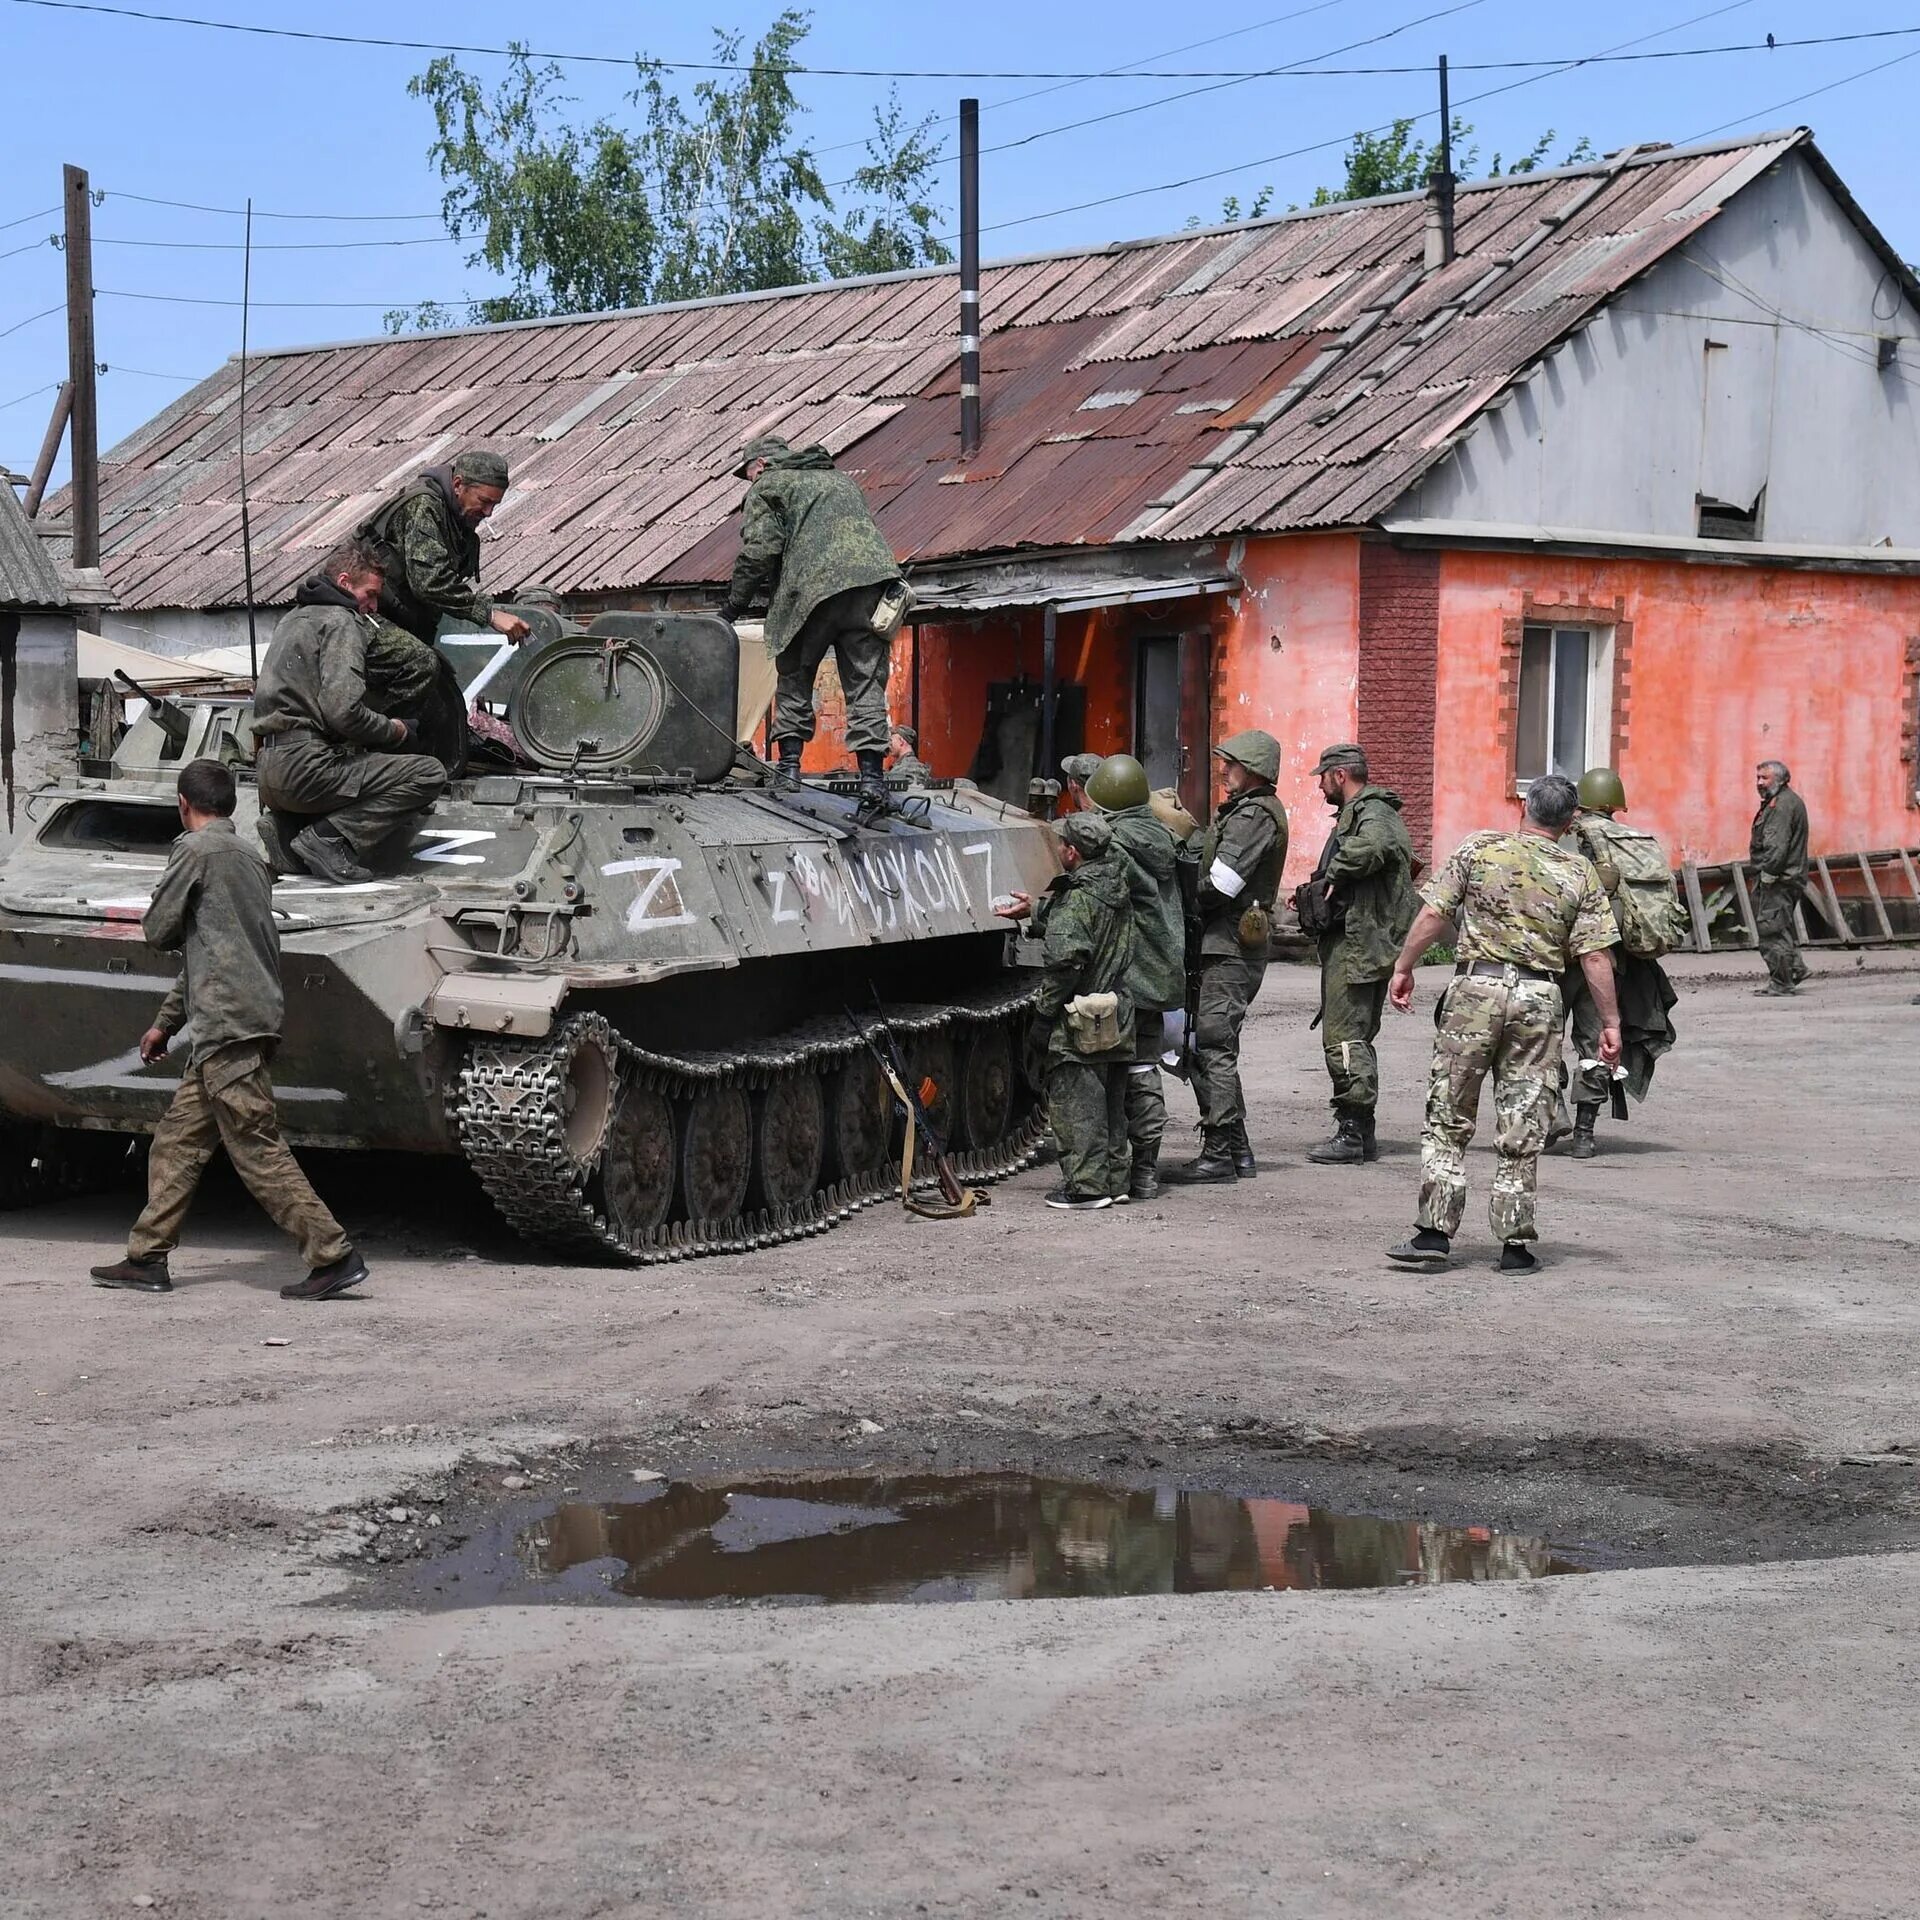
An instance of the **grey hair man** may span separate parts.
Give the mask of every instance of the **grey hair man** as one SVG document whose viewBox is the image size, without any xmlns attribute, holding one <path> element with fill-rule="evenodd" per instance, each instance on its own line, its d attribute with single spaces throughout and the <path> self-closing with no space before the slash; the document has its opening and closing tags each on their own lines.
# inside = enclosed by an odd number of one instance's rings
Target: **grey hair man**
<svg viewBox="0 0 1920 1920">
<path fill-rule="evenodd" d="M 1756 765 L 1756 784 L 1760 799 L 1751 830 L 1750 859 L 1756 874 L 1752 903 L 1759 949 L 1769 974 L 1768 985 L 1755 991 L 1762 996 L 1792 996 L 1808 973 L 1799 949 L 1795 911 L 1803 894 L 1808 870 L 1808 813 L 1799 795 L 1792 789 L 1790 771 L 1783 762 L 1771 758 Z"/>
</svg>

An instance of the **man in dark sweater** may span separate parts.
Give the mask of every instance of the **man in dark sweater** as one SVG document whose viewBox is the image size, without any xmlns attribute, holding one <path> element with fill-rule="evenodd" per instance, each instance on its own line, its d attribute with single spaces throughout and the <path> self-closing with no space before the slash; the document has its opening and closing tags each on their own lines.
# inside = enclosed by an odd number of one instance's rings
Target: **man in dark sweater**
<svg viewBox="0 0 1920 1920">
<path fill-rule="evenodd" d="M 151 1142 L 148 1201 L 132 1230 L 125 1259 L 90 1270 L 100 1286 L 153 1293 L 171 1292 L 168 1256 L 178 1239 L 205 1164 L 221 1145 L 245 1184 L 276 1224 L 299 1241 L 310 1270 L 304 1280 L 282 1289 L 283 1298 L 328 1299 L 366 1279 L 369 1270 L 312 1188 L 280 1135 L 268 1066 L 280 1035 L 284 1011 L 270 869 L 234 831 L 235 785 L 231 772 L 213 760 L 195 760 L 178 777 L 178 807 L 183 828 L 143 920 L 149 945 L 182 954 L 182 970 L 139 1046 L 142 1062 L 151 1065 L 166 1053 L 173 1037 L 191 1026 L 192 1049 L 178 1089 Z"/>
<path fill-rule="evenodd" d="M 1808 867 L 1808 818 L 1806 806 L 1791 787 L 1789 769 L 1779 760 L 1767 760 L 1756 767 L 1756 784 L 1760 799 L 1751 831 L 1750 860 L 1756 872 L 1752 903 L 1759 948 L 1770 977 L 1767 986 L 1756 991 L 1763 996 L 1793 995 L 1809 972 L 1799 950 L 1795 911 L 1805 890 Z"/>
</svg>

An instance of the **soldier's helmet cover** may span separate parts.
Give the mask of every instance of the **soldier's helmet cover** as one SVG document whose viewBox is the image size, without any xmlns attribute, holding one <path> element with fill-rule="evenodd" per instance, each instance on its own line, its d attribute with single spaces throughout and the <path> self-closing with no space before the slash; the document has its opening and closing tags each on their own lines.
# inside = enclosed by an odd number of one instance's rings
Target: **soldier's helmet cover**
<svg viewBox="0 0 1920 1920">
<path fill-rule="evenodd" d="M 503 456 L 491 449 L 474 448 L 458 453 L 451 463 L 451 472 L 454 478 L 472 484 L 506 489 L 509 484 L 509 464 Z"/>
<path fill-rule="evenodd" d="M 1280 766 L 1281 750 L 1278 741 L 1264 730 L 1252 729 L 1232 735 L 1214 748 L 1215 756 L 1236 762 L 1269 784 L 1277 781 Z"/>
<path fill-rule="evenodd" d="M 905 742 L 910 750 L 917 750 L 918 740 L 916 731 L 911 726 L 903 724 L 894 724 L 891 728 L 891 733 Z"/>
<path fill-rule="evenodd" d="M 1601 767 L 1587 770 L 1578 782 L 1577 793 L 1579 805 L 1585 809 L 1610 813 L 1625 809 L 1627 803 L 1623 784 L 1617 770 Z"/>
<path fill-rule="evenodd" d="M 1151 796 L 1148 777 L 1141 761 L 1129 754 L 1115 754 L 1104 759 L 1087 783 L 1087 797 L 1094 807 L 1105 813 L 1113 813 L 1145 805 Z"/>
<path fill-rule="evenodd" d="M 1067 756 L 1060 762 L 1063 778 L 1085 785 L 1090 780 L 1101 764 L 1101 756 L 1089 753 L 1082 753 Z"/>
<path fill-rule="evenodd" d="M 734 471 L 736 477 L 745 478 L 749 467 L 756 461 L 773 459 L 790 451 L 789 443 L 780 435 L 768 433 L 756 436 L 743 447 Z"/>
<path fill-rule="evenodd" d="M 1106 852 L 1112 841 L 1112 827 L 1103 815 L 1091 810 L 1068 815 L 1054 824 L 1053 830 L 1064 845 L 1074 847 L 1084 858 L 1097 859 Z"/>
</svg>

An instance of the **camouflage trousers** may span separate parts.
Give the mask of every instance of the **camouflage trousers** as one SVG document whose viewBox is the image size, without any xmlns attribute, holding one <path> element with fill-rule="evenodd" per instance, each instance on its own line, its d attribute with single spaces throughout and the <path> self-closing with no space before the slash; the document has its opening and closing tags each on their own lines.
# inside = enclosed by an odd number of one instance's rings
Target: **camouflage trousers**
<svg viewBox="0 0 1920 1920">
<path fill-rule="evenodd" d="M 414 717 L 422 711 L 439 678 L 441 656 L 438 649 L 388 620 L 378 620 L 366 647 L 366 694 L 368 706 L 391 716 Z"/>
<path fill-rule="evenodd" d="M 1126 1104 L 1130 1062 L 1125 1058 L 1062 1059 L 1056 1055 L 1048 1061 L 1046 1085 L 1048 1119 L 1057 1145 L 1063 1185 L 1076 1195 L 1122 1195 L 1128 1189 L 1129 1163 Z"/>
<path fill-rule="evenodd" d="M 1449 983 L 1440 1003 L 1421 1150 L 1422 1174 L 1418 1225 L 1452 1236 L 1458 1231 L 1466 1204 L 1466 1151 L 1475 1131 L 1482 1084 L 1490 1070 L 1494 1077 L 1496 1167 L 1488 1204 L 1493 1235 L 1502 1242 L 1535 1240 L 1536 1165 L 1556 1107 L 1562 1004 L 1557 982 L 1463 974 Z"/>
<path fill-rule="evenodd" d="M 275 812 L 327 817 L 363 862 L 423 815 L 448 785 L 442 763 L 428 755 L 364 750 L 341 746 L 302 730 L 263 740 L 257 761 L 261 804 Z"/>
<path fill-rule="evenodd" d="M 1808 970 L 1800 954 L 1795 913 L 1803 888 L 1798 884 L 1786 882 L 1756 882 L 1752 891 L 1752 905 L 1759 949 L 1773 984 L 1783 987 L 1793 987 L 1806 978 Z"/>
<path fill-rule="evenodd" d="M 1132 1169 L 1143 1172 L 1156 1166 L 1166 1129 L 1167 1116 L 1160 1062 L 1163 1039 L 1163 1022 L 1160 1013 L 1145 1008 L 1136 1013 L 1136 1044 L 1133 1062 L 1125 1072 L 1125 1129 Z"/>
<path fill-rule="evenodd" d="M 777 656 L 775 737 L 810 741 L 815 731 L 814 687 L 820 665 L 831 650 L 839 673 L 845 708 L 845 740 L 851 751 L 887 751 L 892 731 L 886 695 L 891 663 L 891 636 L 875 632 L 870 621 L 885 587 L 877 585 L 852 589 L 829 597 L 813 611 L 794 640 Z"/>
<path fill-rule="evenodd" d="M 1196 1003 L 1192 1075 L 1204 1129 L 1210 1133 L 1244 1126 L 1246 1110 L 1239 1070 L 1240 1035 L 1249 1005 L 1259 992 L 1267 965 L 1265 952 L 1203 956 Z"/>
<path fill-rule="evenodd" d="M 1352 981 L 1344 971 L 1339 941 L 1323 943 L 1321 975 L 1321 1038 L 1332 1089 L 1331 1104 L 1338 1113 L 1373 1113 L 1379 1100 L 1379 1073 L 1375 1044 L 1381 1027 L 1388 985 L 1387 977 L 1361 982 Z"/>
<path fill-rule="evenodd" d="M 218 1050 L 189 1065 L 150 1145 L 147 1203 L 131 1231 L 127 1252 L 138 1261 L 175 1248 L 202 1174 L 215 1149 L 223 1145 L 238 1175 L 274 1223 L 297 1241 L 310 1268 L 330 1264 L 351 1250 L 346 1235 L 312 1188 L 280 1133 L 265 1049 L 257 1042 L 244 1042 Z"/>
</svg>

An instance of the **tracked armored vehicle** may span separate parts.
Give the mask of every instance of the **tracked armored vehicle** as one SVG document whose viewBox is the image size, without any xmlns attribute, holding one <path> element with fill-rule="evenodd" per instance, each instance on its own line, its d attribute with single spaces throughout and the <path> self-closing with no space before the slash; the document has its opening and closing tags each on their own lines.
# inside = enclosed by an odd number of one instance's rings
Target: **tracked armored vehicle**
<svg viewBox="0 0 1920 1920">
<path fill-rule="evenodd" d="M 544 616 L 504 678 L 507 723 L 528 766 L 469 772 L 435 807 L 392 872 L 350 887 L 294 876 L 277 883 L 287 1018 L 274 1075 L 284 1129 L 296 1144 L 463 1156 L 506 1221 L 533 1241 L 638 1263 L 744 1249 L 823 1229 L 898 1186 L 896 1115 L 859 1030 L 885 1018 L 968 1180 L 989 1180 L 1026 1164 L 1040 1129 L 1019 1045 L 1036 977 L 993 905 L 1014 890 L 1038 895 L 1058 869 L 1051 837 L 1036 819 L 964 786 L 903 792 L 876 818 L 833 781 L 777 797 L 737 745 L 740 658 L 732 630 L 709 614 L 605 614 L 584 632 Z M 173 782 L 188 758 L 225 758 L 242 774 L 237 830 L 251 838 L 259 817 L 245 704 L 161 706 L 135 723 L 108 766 L 94 765 L 27 797 L 23 833 L 0 876 L 0 1204 L 84 1184 L 165 1112 L 185 1050 L 145 1068 L 136 1047 L 175 969 L 141 939 L 140 919 L 177 829 Z"/>
</svg>

